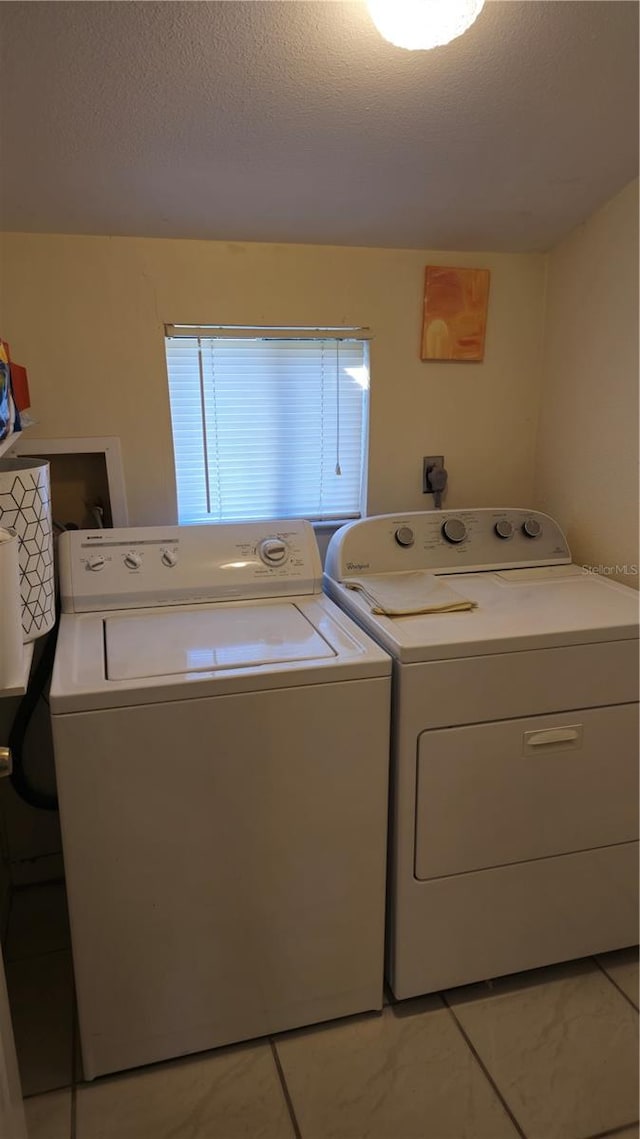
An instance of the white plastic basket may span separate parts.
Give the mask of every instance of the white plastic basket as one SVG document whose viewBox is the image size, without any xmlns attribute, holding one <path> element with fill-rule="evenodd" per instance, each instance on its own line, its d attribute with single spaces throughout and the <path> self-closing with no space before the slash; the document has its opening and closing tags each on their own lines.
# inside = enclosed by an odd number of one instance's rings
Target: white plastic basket
<svg viewBox="0 0 640 1139">
<path fill-rule="evenodd" d="M 49 463 L 39 458 L 0 459 L 0 527 L 15 530 L 20 540 L 19 558 L 23 637 L 25 642 L 33 641 L 51 630 L 55 620 L 55 599 Z"/>
</svg>

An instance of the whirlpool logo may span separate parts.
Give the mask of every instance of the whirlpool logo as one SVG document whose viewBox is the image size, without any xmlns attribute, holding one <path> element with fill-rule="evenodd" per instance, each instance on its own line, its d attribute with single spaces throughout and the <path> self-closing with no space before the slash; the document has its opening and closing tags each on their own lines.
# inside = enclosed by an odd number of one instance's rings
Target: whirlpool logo
<svg viewBox="0 0 640 1139">
<path fill-rule="evenodd" d="M 362 563 L 358 562 L 348 561 L 346 565 L 348 571 L 361 571 L 370 568 L 370 563 Z"/>
</svg>

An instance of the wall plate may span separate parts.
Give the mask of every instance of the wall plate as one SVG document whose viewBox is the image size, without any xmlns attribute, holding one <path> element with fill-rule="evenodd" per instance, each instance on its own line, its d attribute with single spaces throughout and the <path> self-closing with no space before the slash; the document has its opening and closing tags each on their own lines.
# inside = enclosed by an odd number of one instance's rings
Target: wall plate
<svg viewBox="0 0 640 1139">
<path fill-rule="evenodd" d="M 423 457 L 423 466 L 422 489 L 423 493 L 428 493 L 432 494 L 435 492 L 429 487 L 428 474 L 432 467 L 444 468 L 444 455 L 436 455 L 434 456 L 427 456 Z"/>
</svg>

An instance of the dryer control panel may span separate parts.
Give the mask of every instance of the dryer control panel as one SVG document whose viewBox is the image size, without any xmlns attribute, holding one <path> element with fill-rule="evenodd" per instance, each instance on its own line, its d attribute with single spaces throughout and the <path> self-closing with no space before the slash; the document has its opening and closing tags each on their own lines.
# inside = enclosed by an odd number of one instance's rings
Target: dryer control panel
<svg viewBox="0 0 640 1139">
<path fill-rule="evenodd" d="M 321 592 L 322 569 L 312 524 L 301 520 L 259 522 L 78 531 L 66 531 L 60 536 L 58 547 L 62 609 L 66 612 L 92 612 L 107 610 L 312 594 Z"/>
<path fill-rule="evenodd" d="M 412 512 L 405 514 L 376 516 L 348 524 L 334 535 L 328 547 L 325 570 L 328 576 L 336 580 L 360 574 L 392 573 L 413 570 L 427 570 L 437 573 L 448 573 L 531 567 L 571 563 L 571 556 L 565 537 L 557 523 L 547 515 L 535 511 L 512 508 L 483 508 L 474 510 Z"/>
</svg>

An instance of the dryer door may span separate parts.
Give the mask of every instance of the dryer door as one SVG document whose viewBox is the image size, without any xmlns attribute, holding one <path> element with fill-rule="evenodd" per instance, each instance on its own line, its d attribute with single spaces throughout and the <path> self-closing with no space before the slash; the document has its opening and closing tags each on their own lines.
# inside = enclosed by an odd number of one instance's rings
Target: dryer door
<svg viewBox="0 0 640 1139">
<path fill-rule="evenodd" d="M 638 705 L 631 704 L 422 732 L 419 738 L 417 769 L 415 877 L 424 880 L 632 841 L 638 838 L 638 775 L 637 771 Z"/>
</svg>

